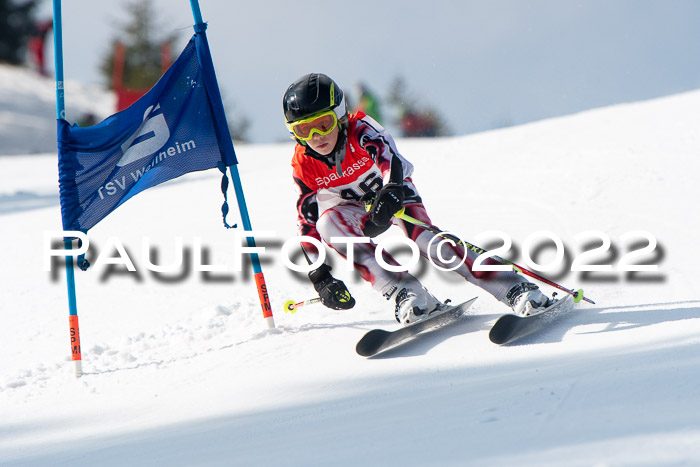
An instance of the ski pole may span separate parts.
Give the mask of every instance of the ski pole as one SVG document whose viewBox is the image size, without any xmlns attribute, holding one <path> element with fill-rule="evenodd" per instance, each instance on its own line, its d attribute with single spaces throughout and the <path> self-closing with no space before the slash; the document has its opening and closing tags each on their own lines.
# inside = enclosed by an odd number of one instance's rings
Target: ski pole
<svg viewBox="0 0 700 467">
<path fill-rule="evenodd" d="M 596 303 L 584 296 L 582 289 L 575 290 L 569 289 L 546 278 L 536 273 L 498 256 L 492 256 L 493 259 L 503 264 L 511 266 L 514 270 L 572 295 L 576 303 L 582 300 L 592 304 Z M 469 250 L 482 254 L 486 252 L 484 249 L 464 241 L 453 235 L 447 234 L 435 226 L 421 221 L 410 216 L 405 213 L 405 208 L 402 207 L 394 216 L 412 224 L 423 228 L 437 235 L 452 241 L 461 246 Z"/>
<path fill-rule="evenodd" d="M 321 302 L 321 297 L 316 297 L 310 299 L 299 302 L 295 302 L 292 300 L 285 302 L 284 307 L 284 311 L 292 314 L 296 313 L 297 308 L 304 306 L 313 304 Z"/>
<path fill-rule="evenodd" d="M 317 297 L 309 299 L 299 302 L 292 300 L 285 302 L 284 307 L 284 311 L 292 314 L 296 313 L 296 309 L 300 307 L 317 303 L 321 302 L 321 297 Z M 300 245 L 304 256 L 309 265 L 311 265 L 312 261 L 303 245 Z"/>
</svg>

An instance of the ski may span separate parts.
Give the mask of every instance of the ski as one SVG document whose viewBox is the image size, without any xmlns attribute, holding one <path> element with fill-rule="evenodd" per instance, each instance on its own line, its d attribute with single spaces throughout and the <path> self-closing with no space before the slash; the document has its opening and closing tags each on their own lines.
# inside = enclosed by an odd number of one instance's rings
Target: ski
<svg viewBox="0 0 700 467">
<path fill-rule="evenodd" d="M 467 310 L 473 303 L 477 297 L 460 304 L 452 306 L 449 305 L 436 311 L 426 319 L 405 326 L 394 331 L 388 331 L 381 329 L 375 329 L 368 331 L 356 345 L 356 351 L 360 356 L 370 357 L 413 340 L 419 334 L 434 330 L 455 322 L 464 315 Z"/>
<path fill-rule="evenodd" d="M 511 343 L 534 333 L 541 329 L 574 307 L 574 297 L 569 295 L 564 298 L 557 301 L 540 313 L 526 317 L 509 314 L 501 316 L 492 327 L 489 333 L 489 339 L 496 344 L 504 344 Z"/>
</svg>

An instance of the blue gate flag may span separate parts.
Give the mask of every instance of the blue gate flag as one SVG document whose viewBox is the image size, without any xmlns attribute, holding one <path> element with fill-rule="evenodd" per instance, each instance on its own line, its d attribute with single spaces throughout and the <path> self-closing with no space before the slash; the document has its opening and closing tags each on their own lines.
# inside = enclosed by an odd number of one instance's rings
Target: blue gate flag
<svg viewBox="0 0 700 467">
<path fill-rule="evenodd" d="M 85 232 L 130 198 L 144 190 L 189 172 L 219 167 L 225 175 L 225 168 L 237 163 L 225 117 L 215 117 L 220 112 L 212 102 L 212 95 L 219 99 L 218 86 L 214 93 L 210 86 L 217 86 L 211 60 L 203 59 L 203 54 L 210 54 L 203 30 L 195 34 L 178 58 L 152 89 L 130 107 L 109 117 L 95 126 L 83 128 L 69 124 L 65 119 L 58 119 L 59 188 L 63 229 Z"/>
</svg>

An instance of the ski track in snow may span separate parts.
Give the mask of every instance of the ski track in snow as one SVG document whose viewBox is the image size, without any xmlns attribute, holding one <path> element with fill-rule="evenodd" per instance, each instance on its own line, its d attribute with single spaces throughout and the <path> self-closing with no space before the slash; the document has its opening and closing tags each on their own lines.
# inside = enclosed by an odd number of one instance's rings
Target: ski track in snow
<svg viewBox="0 0 700 467">
<path fill-rule="evenodd" d="M 144 269 L 143 238 L 149 237 L 162 265 L 173 259 L 176 236 L 190 249 L 196 236 L 202 238 L 212 264 L 232 265 L 233 233 L 221 227 L 219 175 L 214 171 L 191 174 L 138 195 L 90 231 L 91 248 L 104 248 L 110 236 L 120 237 L 139 273 L 125 273 L 98 266 L 76 275 L 84 376 L 74 379 L 70 357 L 64 272 L 43 270 L 44 232 L 61 228 L 55 153 L 0 156 L 0 220 L 5 248 L 0 272 L 3 356 L 0 375 L 0 465 L 404 465 L 583 465 L 700 465 L 700 296 L 695 289 L 700 278 L 691 260 L 700 256 L 695 234 L 699 223 L 691 202 L 698 198 L 700 91 L 645 102 L 622 105 L 466 137 L 398 141 L 399 148 L 416 167 L 415 180 L 435 224 L 470 238 L 493 228 L 510 234 L 518 252 L 528 234 L 547 228 L 561 237 L 570 256 L 575 255 L 576 234 L 594 229 L 610 235 L 614 251 L 597 259 L 613 265 L 630 249 L 619 238 L 628 231 L 647 230 L 658 239 L 658 273 L 630 276 L 616 271 L 583 280 L 580 274 L 558 272 L 556 281 L 568 286 L 583 286 L 596 305 L 583 304 L 553 320 L 547 328 L 511 345 L 495 346 L 488 341 L 488 329 L 508 309 L 469 284 L 423 265 L 414 271 L 439 298 L 457 302 L 480 296 L 464 319 L 369 360 L 354 354 L 355 343 L 368 329 L 396 327 L 391 304 L 381 299 L 333 254 L 334 274 L 347 283 L 357 300 L 356 309 L 335 313 L 315 304 L 292 315 L 281 312 L 282 302 L 310 298 L 314 291 L 305 279 L 288 271 L 278 258 L 281 241 L 295 235 L 295 194 L 290 179 L 291 143 L 236 147 L 254 229 L 276 232 L 263 263 L 277 328 L 266 330 L 250 272 L 227 272 L 207 277 L 187 267 L 160 276 Z M 23 108 L 32 117 L 44 116 L 54 88 L 35 93 L 39 102 Z M 1 128 L 6 147 L 21 147 L 22 131 Z M 0 66 L 3 84 L 30 79 Z M 0 110 L 18 112 L 17 99 Z M 548 184 L 523 183 L 544 178 Z"/>
</svg>

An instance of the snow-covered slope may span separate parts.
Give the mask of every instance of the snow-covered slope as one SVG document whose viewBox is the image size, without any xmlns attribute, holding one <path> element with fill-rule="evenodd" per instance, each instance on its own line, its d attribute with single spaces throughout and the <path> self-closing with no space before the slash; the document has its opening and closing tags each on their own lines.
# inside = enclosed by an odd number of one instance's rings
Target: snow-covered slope
<svg viewBox="0 0 700 467">
<path fill-rule="evenodd" d="M 0 63 L 0 155 L 32 154 L 54 151 L 56 146 L 56 86 L 54 80 L 40 75 L 30 69 Z M 89 86 L 73 81 L 66 81 L 65 86 L 65 97 L 70 104 L 65 117 L 71 122 L 82 121 L 89 115 L 93 115 L 96 119 L 100 120 L 115 112 L 115 97 L 96 86 Z"/>
<path fill-rule="evenodd" d="M 523 344 L 499 347 L 488 342 L 488 328 L 506 308 L 473 286 L 428 266 L 415 271 L 438 297 L 461 301 L 478 295 L 472 315 L 456 325 L 425 336 L 410 346 L 370 360 L 356 356 L 353 345 L 370 328 L 396 326 L 390 306 L 332 255 L 336 275 L 346 281 L 358 302 L 354 310 L 338 312 L 311 305 L 292 315 L 280 311 L 285 300 L 311 298 L 314 289 L 284 266 L 280 258 L 280 245 L 295 234 L 295 195 L 289 181 L 292 144 L 238 146 L 240 168 L 254 229 L 275 232 L 275 238 L 258 244 L 267 248 L 263 265 L 278 328 L 266 331 L 250 271 L 197 273 L 190 262 L 173 273 L 151 274 L 141 251 L 148 240 L 158 254 L 158 265 L 174 261 L 180 236 L 190 259 L 198 238 L 208 254 L 206 263 L 232 267 L 236 234 L 221 227 L 219 178 L 216 171 L 193 174 L 138 195 L 89 232 L 92 252 L 117 257 L 110 236 L 123 243 L 137 269 L 132 273 L 104 266 L 76 274 L 85 377 L 74 379 L 70 362 L 65 280 L 62 270 L 42 271 L 44 233 L 60 228 L 55 154 L 0 158 L 0 217 L 3 245 L 0 387 L 0 465 L 692 465 L 700 463 L 700 277 L 694 264 L 700 256 L 696 238 L 700 134 L 700 91 L 647 102 L 618 106 L 468 137 L 397 141 L 401 150 L 416 166 L 416 180 L 434 223 L 476 242 L 480 233 L 498 229 L 511 237 L 518 254 L 529 235 L 545 229 L 561 239 L 567 250 L 567 266 L 550 274 L 567 287 L 583 287 L 597 305 L 584 305 Z M 592 262 L 614 265 L 631 249 L 640 249 L 640 236 L 624 241 L 626 232 L 647 231 L 659 245 L 639 262 L 659 264 L 659 272 L 631 275 L 617 270 L 593 276 L 567 272 L 582 243 L 592 250 L 590 230 L 602 232 L 611 239 L 611 251 Z M 553 251 L 545 249 L 536 259 L 545 264 Z"/>
</svg>

